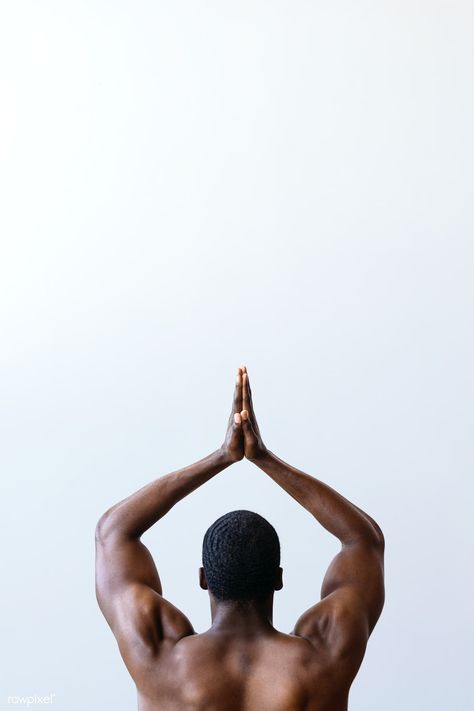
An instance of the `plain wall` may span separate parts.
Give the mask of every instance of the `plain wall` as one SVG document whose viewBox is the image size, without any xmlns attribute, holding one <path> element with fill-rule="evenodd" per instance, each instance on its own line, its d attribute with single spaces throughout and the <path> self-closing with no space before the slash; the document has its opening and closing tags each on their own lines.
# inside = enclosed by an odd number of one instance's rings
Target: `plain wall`
<svg viewBox="0 0 474 711">
<path fill-rule="evenodd" d="M 94 596 L 94 529 L 101 512 L 151 479 L 204 457 L 222 444 L 231 404 L 235 368 L 248 365 L 261 431 L 270 450 L 336 488 L 379 521 L 386 535 L 386 605 L 351 693 L 351 711 L 466 711 L 473 706 L 472 665 L 473 323 L 473 5 L 467 1 L 321 2 L 86 1 L 74 2 L 3 2 L 0 15 L 0 217 L 1 439 L 1 708 L 9 695 L 54 694 L 54 707 L 68 711 L 135 708 L 135 691 Z M 242 461 L 177 505 L 145 538 L 156 558 L 166 596 L 187 613 L 200 632 L 209 626 L 208 596 L 197 585 L 202 535 L 220 514 L 239 507 L 258 511 L 275 525 L 281 538 L 286 587 L 275 597 L 275 624 L 288 632 L 301 612 L 318 599 L 321 579 L 339 544 L 258 469 Z"/>
</svg>

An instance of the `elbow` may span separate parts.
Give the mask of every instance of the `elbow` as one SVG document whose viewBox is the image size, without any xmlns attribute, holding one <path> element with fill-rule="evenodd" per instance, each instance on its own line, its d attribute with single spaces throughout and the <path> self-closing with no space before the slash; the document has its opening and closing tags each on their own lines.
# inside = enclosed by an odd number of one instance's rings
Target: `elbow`
<svg viewBox="0 0 474 711">
<path fill-rule="evenodd" d="M 373 545 L 383 554 L 385 547 L 385 540 L 383 532 L 379 525 L 373 520 Z"/>
<path fill-rule="evenodd" d="M 375 540 L 377 547 L 381 549 L 383 553 L 385 549 L 385 538 L 383 534 L 383 532 L 378 523 L 372 519 L 372 523 L 375 533 Z"/>
<path fill-rule="evenodd" d="M 383 533 L 380 527 L 372 520 L 355 532 L 350 534 L 346 542 L 351 545 L 354 544 L 363 545 L 376 551 L 383 555 L 385 547 L 385 541 Z"/>
<path fill-rule="evenodd" d="M 109 509 L 101 516 L 96 525 L 95 532 L 95 536 L 96 544 L 101 545 L 112 542 L 113 543 L 126 538 L 133 538 L 138 537 L 128 524 L 119 505 L 117 504 Z"/>
<path fill-rule="evenodd" d="M 99 519 L 96 525 L 95 532 L 95 538 L 96 544 L 102 544 L 106 542 L 110 537 L 116 528 L 114 524 L 112 515 L 111 514 L 112 509 L 108 509 Z"/>
<path fill-rule="evenodd" d="M 103 542 L 105 536 L 106 520 L 106 514 L 103 514 L 98 521 L 95 528 L 95 541 L 97 545 Z"/>
</svg>

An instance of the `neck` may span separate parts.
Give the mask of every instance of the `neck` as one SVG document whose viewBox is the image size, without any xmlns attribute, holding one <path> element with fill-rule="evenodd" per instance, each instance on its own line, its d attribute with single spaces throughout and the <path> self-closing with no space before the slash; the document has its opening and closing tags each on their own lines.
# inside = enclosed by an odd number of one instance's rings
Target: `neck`
<svg viewBox="0 0 474 711">
<path fill-rule="evenodd" d="M 266 632 L 274 630 L 272 622 L 273 616 L 273 593 L 263 600 L 235 601 L 230 600 L 220 601 L 211 596 L 211 613 L 212 623 L 211 630 L 216 631 L 243 635 Z"/>
</svg>

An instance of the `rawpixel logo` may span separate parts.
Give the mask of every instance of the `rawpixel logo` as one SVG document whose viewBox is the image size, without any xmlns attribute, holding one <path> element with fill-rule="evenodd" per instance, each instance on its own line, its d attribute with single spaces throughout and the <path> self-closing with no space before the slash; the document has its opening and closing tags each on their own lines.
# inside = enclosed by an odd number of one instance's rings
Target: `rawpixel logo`
<svg viewBox="0 0 474 711">
<path fill-rule="evenodd" d="M 8 704 L 18 705 L 22 705 L 26 706 L 42 704 L 48 705 L 54 703 L 55 692 L 48 695 L 42 696 L 35 695 L 21 696 L 8 696 L 7 701 Z"/>
</svg>

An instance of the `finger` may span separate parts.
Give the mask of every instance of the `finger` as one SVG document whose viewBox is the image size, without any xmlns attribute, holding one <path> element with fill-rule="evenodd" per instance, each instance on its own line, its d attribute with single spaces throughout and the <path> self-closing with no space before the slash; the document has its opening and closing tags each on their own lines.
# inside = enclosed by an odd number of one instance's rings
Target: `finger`
<svg viewBox="0 0 474 711">
<path fill-rule="evenodd" d="M 240 425 L 242 420 L 241 415 L 241 414 L 237 412 L 235 413 L 234 414 L 234 422 L 236 425 Z"/>
<path fill-rule="evenodd" d="M 244 409 L 240 414 L 241 418 L 242 427 L 245 433 L 246 432 L 251 432 L 252 430 L 249 414 L 248 410 Z"/>
<path fill-rule="evenodd" d="M 243 410 L 241 413 L 241 425 L 245 440 L 246 439 L 249 441 L 254 441 L 256 437 L 255 430 L 249 414 L 247 410 Z"/>
<path fill-rule="evenodd" d="M 242 369 L 238 367 L 235 386 L 234 393 L 231 415 L 236 412 L 240 412 L 242 408 Z"/>
<path fill-rule="evenodd" d="M 249 377 L 248 370 L 246 366 L 242 366 L 242 374 L 246 374 L 247 378 L 247 382 L 248 390 L 250 398 L 251 398 L 251 390 Z"/>
<path fill-rule="evenodd" d="M 254 413 L 252 397 L 249 380 L 248 373 L 246 370 L 243 374 L 243 389 L 242 408 L 248 410 L 250 418 L 255 419 L 255 413 Z"/>
<path fill-rule="evenodd" d="M 250 398 L 248 382 L 248 374 L 245 368 L 242 377 L 243 382 L 242 387 L 242 409 L 245 410 L 250 411 Z"/>
</svg>

